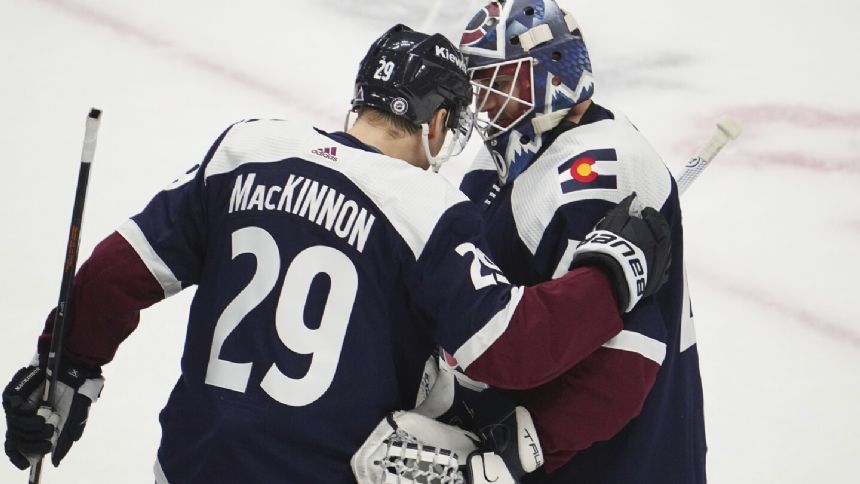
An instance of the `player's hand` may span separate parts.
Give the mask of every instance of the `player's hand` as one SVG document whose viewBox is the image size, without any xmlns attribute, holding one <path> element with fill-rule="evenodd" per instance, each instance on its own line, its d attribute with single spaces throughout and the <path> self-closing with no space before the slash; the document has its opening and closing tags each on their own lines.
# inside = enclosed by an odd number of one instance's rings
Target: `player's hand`
<svg viewBox="0 0 860 484">
<path fill-rule="evenodd" d="M 630 312 L 640 299 L 653 295 L 666 282 L 671 261 L 671 232 L 667 221 L 658 211 L 651 207 L 644 208 L 639 215 L 631 213 L 631 206 L 637 194 L 633 193 L 624 199 L 603 218 L 578 246 L 574 254 L 572 266 L 595 265 L 602 267 L 611 277 L 621 312 Z"/>
<path fill-rule="evenodd" d="M 100 368 L 89 368 L 73 365 L 66 360 L 61 361 L 53 402 L 53 411 L 40 407 L 45 381 L 45 360 L 41 364 L 35 359 L 30 365 L 17 371 L 2 393 L 3 406 L 6 416 L 7 428 L 4 449 L 11 462 L 20 469 L 25 469 L 39 456 L 52 452 L 51 461 L 56 467 L 69 451 L 72 444 L 80 438 L 86 424 L 90 405 L 97 400 L 104 383 Z"/>
</svg>

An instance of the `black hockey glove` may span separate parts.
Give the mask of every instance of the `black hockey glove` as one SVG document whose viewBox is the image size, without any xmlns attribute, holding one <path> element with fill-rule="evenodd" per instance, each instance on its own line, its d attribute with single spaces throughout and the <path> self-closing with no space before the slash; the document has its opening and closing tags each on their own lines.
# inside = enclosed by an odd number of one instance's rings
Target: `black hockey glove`
<svg viewBox="0 0 860 484">
<path fill-rule="evenodd" d="M 610 275 L 621 311 L 626 313 L 633 309 L 640 299 L 653 295 L 668 280 L 668 272 L 671 262 L 671 232 L 667 221 L 658 211 L 651 207 L 644 208 L 639 215 L 630 214 L 631 206 L 636 196 L 635 192 L 623 200 L 603 218 L 578 246 L 574 253 L 572 268 L 587 265 L 596 265 L 602 267 Z"/>
<path fill-rule="evenodd" d="M 90 405 L 97 400 L 104 383 L 100 368 L 86 368 L 72 365 L 65 360 L 61 361 L 53 402 L 53 412 L 40 407 L 45 381 L 45 360 L 41 364 L 35 359 L 30 365 L 17 371 L 3 392 L 2 398 L 7 424 L 5 451 L 11 462 L 22 470 L 30 466 L 30 459 L 52 451 L 51 461 L 56 467 L 68 452 L 72 444 L 80 438 L 86 424 Z"/>
</svg>

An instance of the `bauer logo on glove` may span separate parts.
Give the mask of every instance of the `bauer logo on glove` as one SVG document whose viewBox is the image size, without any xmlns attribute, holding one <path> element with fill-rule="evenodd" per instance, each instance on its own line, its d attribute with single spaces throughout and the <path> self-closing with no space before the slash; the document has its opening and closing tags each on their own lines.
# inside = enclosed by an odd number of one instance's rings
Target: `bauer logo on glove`
<svg viewBox="0 0 860 484">
<path fill-rule="evenodd" d="M 617 254 L 622 258 L 626 259 L 627 265 L 630 269 L 636 288 L 635 294 L 640 297 L 644 293 L 646 282 L 646 271 L 644 265 L 644 254 L 640 249 L 621 237 L 608 231 L 596 230 L 589 233 L 586 239 L 581 242 L 577 247 L 581 247 L 587 244 L 592 244 L 596 247 L 599 244 L 608 245 L 607 253 Z"/>
<path fill-rule="evenodd" d="M 625 198 L 604 217 L 576 248 L 571 267 L 590 265 L 599 266 L 610 278 L 618 301 L 619 309 L 625 313 L 631 311 L 641 299 L 653 295 L 668 280 L 668 272 L 671 261 L 671 234 L 668 222 L 658 211 L 651 207 L 645 207 L 640 214 L 634 214 L 631 207 L 636 197 L 635 192 Z"/>
</svg>

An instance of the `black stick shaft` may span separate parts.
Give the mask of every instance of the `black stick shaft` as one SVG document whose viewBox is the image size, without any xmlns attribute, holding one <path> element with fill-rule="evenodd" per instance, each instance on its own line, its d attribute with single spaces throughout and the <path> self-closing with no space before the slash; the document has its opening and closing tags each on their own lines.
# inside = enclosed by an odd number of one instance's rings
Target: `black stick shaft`
<svg viewBox="0 0 860 484">
<path fill-rule="evenodd" d="M 72 216 L 70 225 L 63 268 L 63 273 L 58 302 L 54 318 L 52 336 L 46 370 L 46 383 L 43 395 L 42 408 L 51 409 L 55 391 L 57 376 L 63 344 L 66 314 L 71 302 L 74 275 L 76 271 L 81 228 L 85 204 L 91 164 L 93 160 L 100 120 L 101 111 L 97 109 L 91 109 L 86 121 L 86 128 Z M 42 458 L 39 458 L 31 467 L 29 484 L 38 484 L 41 478 Z"/>
</svg>

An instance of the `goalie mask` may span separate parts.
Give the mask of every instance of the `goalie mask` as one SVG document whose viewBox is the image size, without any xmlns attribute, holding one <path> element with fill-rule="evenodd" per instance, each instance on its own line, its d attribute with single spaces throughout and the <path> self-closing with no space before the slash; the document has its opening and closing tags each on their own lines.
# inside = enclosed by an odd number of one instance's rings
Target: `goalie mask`
<svg viewBox="0 0 860 484">
<path fill-rule="evenodd" d="M 479 113 L 476 126 L 493 158 L 502 183 L 510 182 L 530 164 L 543 144 L 544 135 L 561 122 L 573 106 L 590 98 L 593 93 L 593 78 L 589 56 L 579 28 L 574 18 L 559 7 L 554 0 L 497 0 L 489 3 L 473 17 L 462 35 L 460 48 L 467 57 L 468 69 L 475 92 L 476 109 Z"/>
<path fill-rule="evenodd" d="M 361 107 L 369 106 L 404 118 L 413 124 L 421 127 L 424 149 L 431 167 L 435 170 L 451 156 L 459 154 L 465 146 L 472 131 L 474 117 L 471 107 L 472 92 L 463 56 L 452 43 L 440 34 L 429 35 L 414 31 L 405 25 L 399 24 L 392 28 L 375 41 L 361 62 L 356 79 L 351 112 L 357 112 Z M 429 130 L 428 123 L 439 108 L 448 110 L 446 128 L 452 132 L 446 138 L 446 144 L 435 157 L 431 155 L 427 137 Z"/>
</svg>

